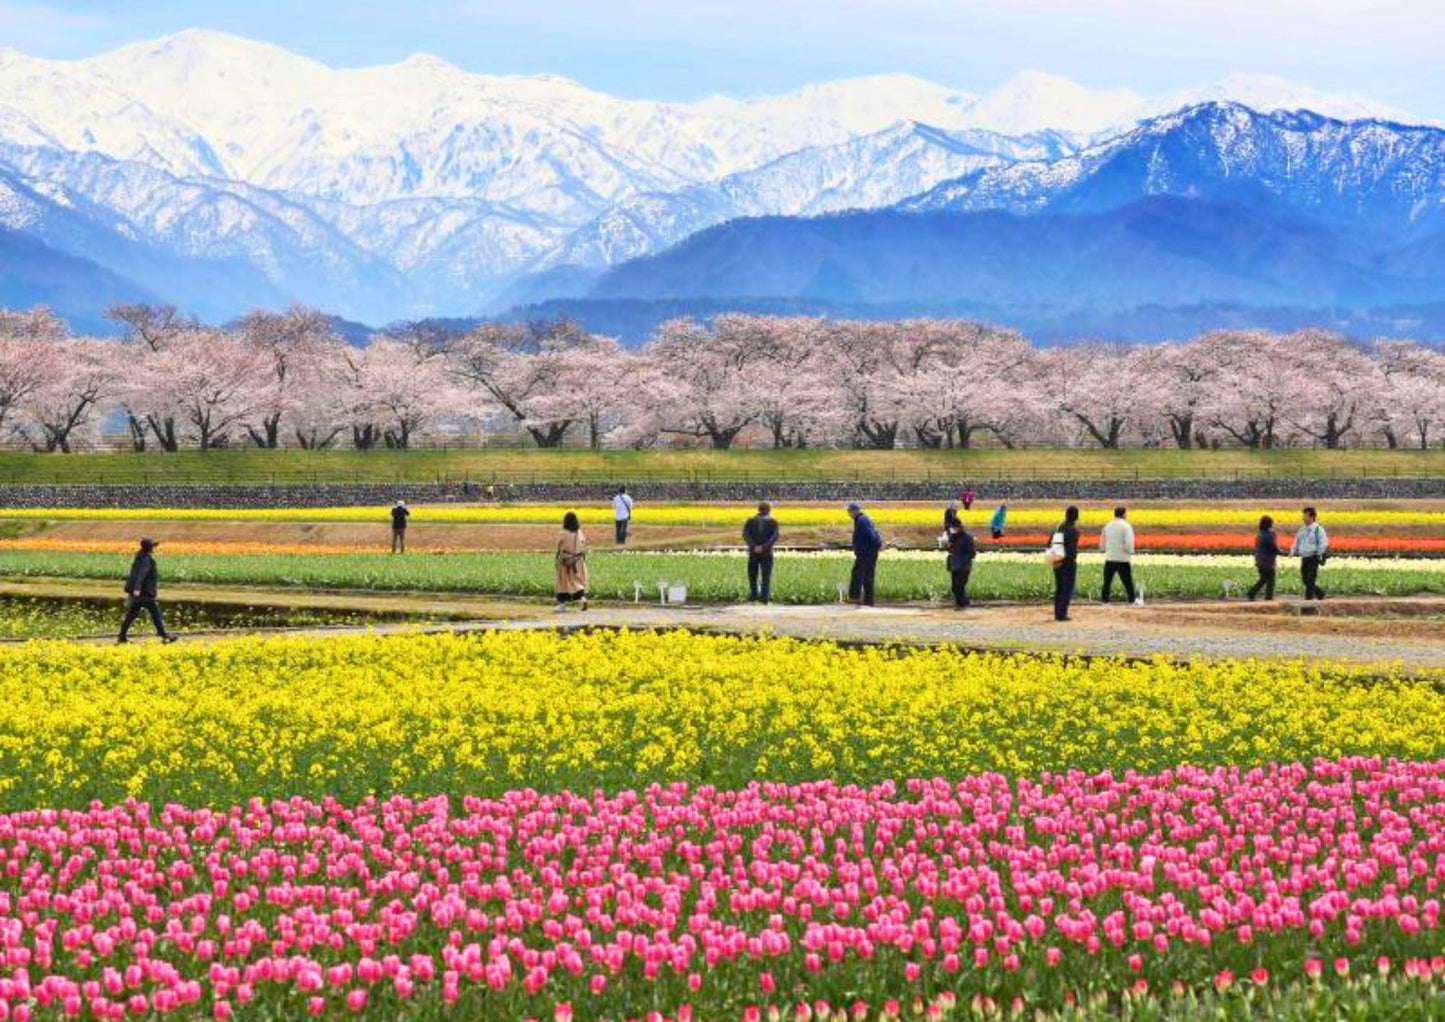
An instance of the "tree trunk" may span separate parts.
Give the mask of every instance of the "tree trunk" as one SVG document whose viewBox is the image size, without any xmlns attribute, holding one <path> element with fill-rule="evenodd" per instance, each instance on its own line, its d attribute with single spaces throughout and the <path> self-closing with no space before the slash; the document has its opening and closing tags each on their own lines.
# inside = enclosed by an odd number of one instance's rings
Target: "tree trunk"
<svg viewBox="0 0 1445 1022">
<path fill-rule="evenodd" d="M 572 423 L 568 420 L 563 422 L 549 424 L 545 427 L 528 426 L 527 430 L 539 448 L 550 449 L 561 447 L 566 434 Z"/>
<path fill-rule="evenodd" d="M 173 417 L 158 418 L 154 416 L 148 416 L 147 420 L 162 450 L 169 453 L 175 453 L 179 450 L 178 439 L 176 435 L 175 422 Z"/>
<path fill-rule="evenodd" d="M 883 450 L 896 448 L 898 427 L 898 422 L 882 423 L 863 420 L 858 425 L 859 432 L 866 442 L 860 445 L 865 448 Z"/>
<path fill-rule="evenodd" d="M 943 445 L 944 435 L 924 425 L 914 425 L 914 431 L 919 447 L 930 449 L 941 449 Z"/>
<path fill-rule="evenodd" d="M 731 448 L 733 443 L 743 428 L 741 425 L 729 427 L 709 429 L 709 435 L 712 449 L 719 450 L 726 450 Z"/>
<path fill-rule="evenodd" d="M 1074 411 L 1074 416 L 1085 428 L 1102 449 L 1117 449 L 1119 445 L 1119 437 L 1124 424 L 1123 420 L 1115 418 L 1109 418 L 1106 430 L 1096 426 L 1087 416 Z"/>
<path fill-rule="evenodd" d="M 1193 447 L 1194 419 L 1192 414 L 1184 415 L 1170 415 L 1169 422 L 1171 432 L 1178 447 L 1187 450 Z"/>
</svg>

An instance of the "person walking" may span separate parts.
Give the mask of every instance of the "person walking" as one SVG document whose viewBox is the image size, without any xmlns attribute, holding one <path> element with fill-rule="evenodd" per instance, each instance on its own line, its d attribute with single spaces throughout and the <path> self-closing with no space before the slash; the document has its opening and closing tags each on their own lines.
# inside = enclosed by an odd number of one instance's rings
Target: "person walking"
<svg viewBox="0 0 1445 1022">
<path fill-rule="evenodd" d="M 759 602 L 764 605 L 770 604 L 771 579 L 774 562 L 774 548 L 780 533 L 778 521 L 771 516 L 771 506 L 768 501 L 759 502 L 757 513 L 744 524 L 743 537 L 748 552 L 747 573 L 749 585 L 749 602 Z"/>
<path fill-rule="evenodd" d="M 997 540 L 1003 538 L 1006 525 L 1008 509 L 1006 503 L 1000 503 L 990 519 L 989 527 L 992 539 Z"/>
<path fill-rule="evenodd" d="M 1135 537 L 1133 527 L 1127 520 L 1127 508 L 1121 506 L 1114 508 L 1114 518 L 1105 525 L 1100 534 L 1100 545 L 1104 555 L 1103 584 L 1101 602 L 1110 603 L 1113 581 L 1116 576 L 1121 580 L 1128 602 L 1132 604 L 1137 599 L 1132 574 L 1132 558 L 1135 548 Z"/>
<path fill-rule="evenodd" d="M 142 610 L 148 611 L 156 632 L 164 643 L 176 642 L 176 637 L 166 630 L 158 601 L 158 571 L 154 555 L 158 542 L 149 538 L 142 538 L 139 542 L 139 549 L 134 558 L 124 586 L 126 597 L 125 611 L 117 640 L 121 644 L 129 642 L 128 633 L 133 623 Z"/>
<path fill-rule="evenodd" d="M 392 537 L 391 550 L 392 554 L 405 553 L 405 536 L 410 512 L 403 500 L 398 500 L 390 512 L 392 524 Z"/>
<path fill-rule="evenodd" d="M 569 603 L 578 602 L 580 611 L 587 611 L 587 591 L 589 576 L 586 560 L 587 546 L 585 535 L 581 532 L 579 519 L 575 512 L 568 511 L 564 517 L 561 531 L 558 537 L 555 556 L 556 574 L 556 612 L 564 611 Z"/>
<path fill-rule="evenodd" d="M 973 505 L 976 499 L 976 493 L 971 489 L 964 489 L 959 496 L 965 511 L 971 511 Z"/>
<path fill-rule="evenodd" d="M 1298 556 L 1301 560 L 1301 575 L 1305 593 L 1304 600 L 1325 600 L 1325 590 L 1318 585 L 1318 573 L 1328 558 L 1328 536 L 1323 526 L 1319 524 L 1316 509 L 1312 506 L 1303 508 L 1302 517 L 1303 526 L 1295 535 L 1291 549 L 1291 556 Z"/>
<path fill-rule="evenodd" d="M 951 577 L 951 587 L 956 609 L 964 609 L 970 605 L 967 589 L 972 568 L 976 553 L 975 537 L 958 521 L 949 532 L 947 567 Z"/>
<path fill-rule="evenodd" d="M 619 546 L 626 546 L 634 504 L 633 498 L 628 494 L 625 486 L 619 486 L 613 498 L 613 504 L 615 531 L 615 543 Z"/>
<path fill-rule="evenodd" d="M 875 605 L 875 582 L 877 563 L 883 544 L 882 537 L 871 520 L 857 502 L 847 505 L 847 512 L 853 520 L 853 531 L 851 545 L 854 556 L 848 590 L 848 602 L 871 606 Z"/>
<path fill-rule="evenodd" d="M 1078 520 L 1080 510 L 1075 506 L 1069 506 L 1066 510 L 1064 519 L 1052 537 L 1050 549 L 1054 556 L 1053 566 L 1054 574 L 1054 616 L 1056 621 L 1068 621 L 1070 605 L 1073 598 L 1077 574 L 1077 562 L 1079 538 Z"/>
<path fill-rule="evenodd" d="M 1254 557 L 1258 578 L 1248 592 L 1248 599 L 1254 602 L 1262 590 L 1268 602 L 1274 599 L 1278 558 L 1281 554 L 1277 536 L 1273 529 L 1274 523 L 1271 516 L 1265 515 L 1260 518 L 1258 533 L 1255 540 Z"/>
</svg>

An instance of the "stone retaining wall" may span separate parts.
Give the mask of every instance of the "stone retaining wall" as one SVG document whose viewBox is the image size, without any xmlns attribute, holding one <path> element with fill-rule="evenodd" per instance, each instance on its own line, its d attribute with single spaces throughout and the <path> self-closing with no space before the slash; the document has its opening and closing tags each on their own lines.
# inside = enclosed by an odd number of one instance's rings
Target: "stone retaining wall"
<svg viewBox="0 0 1445 1022">
<path fill-rule="evenodd" d="M 339 506 L 386 506 L 401 498 L 411 503 L 481 502 L 490 500 L 590 504 L 607 502 L 613 488 L 597 484 L 545 484 L 499 485 L 489 493 L 483 484 L 408 484 L 232 485 L 206 486 L 156 485 L 118 486 L 0 486 L 0 508 L 86 507 L 107 508 L 249 508 Z M 1445 478 L 1353 478 L 1337 477 L 1317 479 L 1254 478 L 1250 479 L 1016 480 L 975 484 L 980 504 L 1025 500 L 1104 502 L 1119 500 L 1181 500 L 1212 506 L 1238 500 L 1329 501 L 1333 500 L 1445 498 Z M 710 482 L 643 482 L 628 488 L 639 503 L 750 501 L 765 497 L 774 501 L 920 500 L 946 501 L 955 495 L 955 487 L 939 482 Z"/>
</svg>

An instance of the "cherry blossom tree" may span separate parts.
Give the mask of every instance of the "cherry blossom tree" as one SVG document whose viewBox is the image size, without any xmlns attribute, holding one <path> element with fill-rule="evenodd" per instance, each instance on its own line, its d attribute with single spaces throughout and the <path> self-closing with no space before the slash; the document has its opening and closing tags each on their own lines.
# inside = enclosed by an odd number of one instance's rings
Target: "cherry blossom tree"
<svg viewBox="0 0 1445 1022">
<path fill-rule="evenodd" d="M 857 446 L 875 449 L 890 449 L 897 446 L 900 430 L 909 413 L 912 397 L 906 376 L 912 356 L 895 324 L 863 321 L 841 321 L 833 324 L 828 355 L 834 366 L 854 440 Z"/>
<path fill-rule="evenodd" d="M 1364 352 L 1336 334 L 1320 330 L 1304 330 L 1293 333 L 1286 339 L 1295 398 L 1291 413 L 1292 422 L 1299 430 L 1322 446 L 1332 449 L 1346 446 L 1351 437 L 1368 419 L 1380 400 L 1382 377 L 1376 366 Z"/>
<path fill-rule="evenodd" d="M 1211 426 L 1226 435 L 1237 445 L 1257 449 L 1270 449 L 1280 445 L 1283 430 L 1287 429 L 1286 415 L 1293 405 L 1297 391 L 1296 368 L 1284 337 L 1265 331 L 1219 331 L 1208 334 L 1194 343 L 1205 344 L 1221 368 L 1220 385 L 1207 391 L 1201 413 Z"/>
<path fill-rule="evenodd" d="M 1151 411 L 1161 403 L 1158 398 L 1159 381 L 1149 372 L 1143 356 L 1135 349 L 1120 345 L 1088 344 L 1047 352 L 1040 360 L 1056 408 L 1081 428 L 1084 435 L 1101 448 L 1114 449 L 1122 447 L 1129 426 L 1142 431 L 1148 422 Z"/>
<path fill-rule="evenodd" d="M 283 436 L 282 421 L 305 413 L 307 406 L 318 402 L 327 403 L 328 374 L 335 371 L 337 351 L 343 344 L 326 316 L 317 310 L 299 305 L 293 305 L 279 314 L 256 310 L 240 320 L 235 329 L 245 344 L 262 354 L 265 370 L 256 383 L 257 392 L 245 424 L 246 433 L 255 446 L 270 449 L 280 447 Z M 309 429 L 298 433 L 313 443 L 322 435 L 313 415 L 308 417 Z"/>
<path fill-rule="evenodd" d="M 270 392 L 262 384 L 271 369 L 267 354 L 233 333 L 203 328 L 189 328 L 176 333 L 151 357 L 148 385 L 152 392 L 154 418 L 179 421 L 182 436 L 203 451 L 231 445 L 233 436 L 254 413 L 257 406 Z"/>
<path fill-rule="evenodd" d="M 65 325 L 46 308 L 38 307 L 24 313 L 0 311 L 0 438 L 9 436 L 21 411 L 32 396 L 47 386 L 63 369 L 60 360 L 58 343 L 68 335 Z"/>
<path fill-rule="evenodd" d="M 1217 343 L 1208 338 L 1188 343 L 1171 342 L 1141 350 L 1137 370 L 1148 376 L 1154 384 L 1147 391 L 1158 400 L 1154 412 L 1167 428 L 1172 442 L 1181 449 L 1208 446 L 1203 412 L 1216 392 L 1228 383 L 1223 378 L 1224 366 L 1220 360 Z"/>
<path fill-rule="evenodd" d="M 547 366 L 546 372 L 538 375 L 550 382 L 549 392 L 538 396 L 533 406 L 534 419 L 528 425 L 537 428 L 577 424 L 585 429 L 589 448 L 599 449 L 609 437 L 625 434 L 643 413 L 643 407 L 659 382 L 643 361 L 630 356 L 616 339 L 585 335 L 572 342 L 547 348 L 538 356 Z"/>
<path fill-rule="evenodd" d="M 1445 354 L 1408 341 L 1386 341 L 1375 344 L 1373 355 L 1382 379 L 1376 417 L 1380 433 L 1390 448 L 1407 445 L 1428 449 L 1431 439 L 1445 422 Z"/>
<path fill-rule="evenodd" d="M 653 409 L 659 432 L 707 440 L 714 449 L 729 449 L 744 430 L 758 421 L 761 413 L 756 399 L 755 377 L 766 358 L 770 343 L 765 326 L 755 316 L 720 316 L 707 326 L 688 318 L 663 323 L 642 353 L 649 365 L 666 384 Z"/>
<path fill-rule="evenodd" d="M 126 417 L 133 450 L 143 452 L 152 437 L 163 451 L 172 452 L 179 450 L 180 438 L 173 410 L 157 408 L 153 386 L 157 381 L 155 374 L 164 360 L 160 356 L 169 343 L 183 331 L 199 329 L 197 321 L 183 315 L 172 305 L 135 303 L 114 306 L 106 312 L 107 318 L 123 326 L 126 333 L 115 358 L 118 383 L 117 394 Z"/>
<path fill-rule="evenodd" d="M 348 366 L 343 377 L 350 382 L 354 445 L 360 449 L 369 449 L 380 444 L 389 448 L 404 449 L 412 446 L 414 438 L 456 407 L 456 392 L 451 387 L 442 352 L 392 337 L 377 337 L 364 349 L 348 355 Z"/>
<path fill-rule="evenodd" d="M 1026 379 L 1033 355 L 1027 341 L 1017 333 L 980 324 L 918 319 L 900 324 L 911 352 L 900 367 L 901 381 L 910 403 L 909 418 L 919 447 L 970 448 L 977 433 L 986 431 L 1013 412 L 1013 396 Z"/>
<path fill-rule="evenodd" d="M 54 350 L 53 370 L 45 373 L 41 383 L 25 400 L 18 432 L 36 451 L 71 453 L 82 439 L 93 439 L 104 402 L 112 392 L 115 384 L 114 365 L 107 343 L 83 338 L 66 338 L 49 342 Z"/>
<path fill-rule="evenodd" d="M 540 448 L 560 447 L 580 417 L 601 425 L 607 414 L 594 405 L 591 413 L 564 413 L 568 401 L 558 399 L 564 386 L 577 382 L 576 369 L 590 365 L 597 369 L 600 354 L 616 350 L 595 344 L 597 339 L 568 320 L 520 325 L 484 324 L 454 342 L 450 348 L 451 369 L 457 379 L 508 415 Z"/>
</svg>

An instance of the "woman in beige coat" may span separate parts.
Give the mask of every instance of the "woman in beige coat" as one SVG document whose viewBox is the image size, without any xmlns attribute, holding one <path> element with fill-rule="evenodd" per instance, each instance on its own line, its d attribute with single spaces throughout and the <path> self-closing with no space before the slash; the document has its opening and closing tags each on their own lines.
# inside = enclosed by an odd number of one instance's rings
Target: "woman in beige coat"
<svg viewBox="0 0 1445 1022">
<path fill-rule="evenodd" d="M 569 602 L 577 601 L 584 612 L 587 608 L 587 597 L 588 571 L 586 561 L 587 546 L 585 537 L 581 531 L 578 516 L 573 512 L 568 512 L 565 516 L 556 547 L 556 611 L 564 611 Z"/>
</svg>

